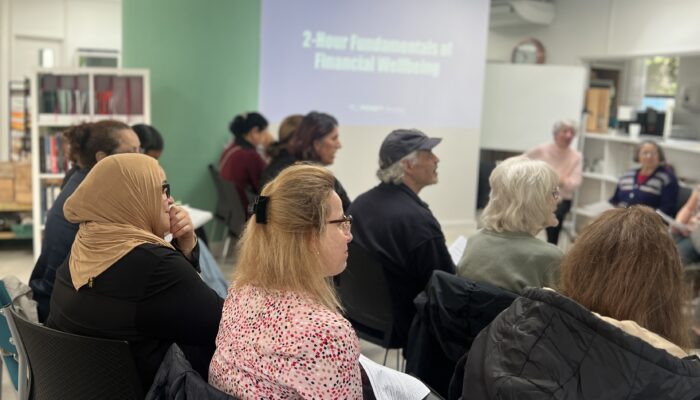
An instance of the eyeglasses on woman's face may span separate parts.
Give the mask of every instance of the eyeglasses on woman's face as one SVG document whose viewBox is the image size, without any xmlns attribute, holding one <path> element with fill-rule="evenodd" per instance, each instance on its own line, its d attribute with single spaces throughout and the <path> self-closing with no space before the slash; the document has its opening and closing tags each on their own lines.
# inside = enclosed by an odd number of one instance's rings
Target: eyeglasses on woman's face
<svg viewBox="0 0 700 400">
<path fill-rule="evenodd" d="M 343 217 L 339 219 L 327 221 L 328 224 L 338 224 L 345 234 L 349 234 L 351 233 L 351 229 L 353 217 L 350 215 L 343 215 Z"/>
<path fill-rule="evenodd" d="M 555 200 L 559 200 L 560 198 L 560 193 L 559 188 L 556 188 L 553 192 L 552 190 L 552 195 Z"/>
<path fill-rule="evenodd" d="M 171 196 L 171 190 L 170 185 L 167 181 L 163 183 L 162 184 L 162 192 L 166 194 L 167 198 L 170 198 Z"/>
</svg>

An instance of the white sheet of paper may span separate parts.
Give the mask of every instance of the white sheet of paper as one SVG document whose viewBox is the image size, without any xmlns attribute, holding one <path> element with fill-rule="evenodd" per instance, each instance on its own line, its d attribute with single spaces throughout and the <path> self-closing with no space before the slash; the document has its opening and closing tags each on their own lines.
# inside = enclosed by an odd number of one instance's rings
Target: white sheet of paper
<svg viewBox="0 0 700 400">
<path fill-rule="evenodd" d="M 454 264 L 457 265 L 461 258 L 466 248 L 467 240 L 464 236 L 460 235 L 450 246 L 448 250 Z"/>
<path fill-rule="evenodd" d="M 188 205 L 182 205 L 181 207 L 186 210 L 189 214 L 195 229 L 199 228 L 208 222 L 213 219 L 213 215 L 210 211 L 194 208 Z"/>
<path fill-rule="evenodd" d="M 689 232 L 692 230 L 686 225 L 678 222 L 674 219 L 660 210 L 656 210 L 656 213 L 660 215 L 664 221 L 668 223 L 670 226 L 683 231 Z"/>
<path fill-rule="evenodd" d="M 391 400 L 395 399 L 414 400 L 421 400 L 430 393 L 430 389 L 418 379 L 409 375 L 378 364 L 361 354 L 359 360 L 368 377 L 377 400 Z"/>
</svg>

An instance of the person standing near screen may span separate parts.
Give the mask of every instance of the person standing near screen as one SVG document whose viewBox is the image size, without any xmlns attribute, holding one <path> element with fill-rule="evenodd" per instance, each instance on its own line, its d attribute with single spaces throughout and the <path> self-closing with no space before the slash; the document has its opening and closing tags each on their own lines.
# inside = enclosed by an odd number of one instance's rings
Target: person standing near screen
<svg viewBox="0 0 700 400">
<path fill-rule="evenodd" d="M 574 191 L 582 184 L 582 154 L 578 151 L 571 148 L 571 144 L 576 135 L 575 121 L 569 119 L 565 119 L 556 122 L 553 127 L 554 142 L 542 144 L 526 152 L 525 156 L 531 159 L 545 161 L 559 174 L 559 185 L 560 199 L 555 213 L 558 221 L 557 225 L 546 229 L 548 242 L 557 245 L 563 221 L 571 208 Z"/>
</svg>

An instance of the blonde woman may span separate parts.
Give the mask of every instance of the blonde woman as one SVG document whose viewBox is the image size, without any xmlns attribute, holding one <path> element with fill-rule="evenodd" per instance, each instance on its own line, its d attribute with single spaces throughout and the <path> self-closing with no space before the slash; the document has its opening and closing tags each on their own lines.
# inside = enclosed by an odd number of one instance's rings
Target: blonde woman
<svg viewBox="0 0 700 400">
<path fill-rule="evenodd" d="M 240 243 L 240 256 L 224 309 L 216 342 L 217 348 L 210 365 L 209 382 L 220 390 L 244 399 L 273 398 L 336 399 L 362 399 L 362 386 L 359 362 L 359 341 L 350 324 L 339 313 L 339 304 L 329 278 L 343 271 L 347 260 L 347 244 L 353 239 L 350 230 L 351 217 L 344 215 L 340 198 L 334 190 L 334 176 L 323 167 L 307 165 L 295 165 L 284 169 L 277 178 L 264 187 L 262 194 L 255 204 L 255 213 L 248 223 Z"/>
<path fill-rule="evenodd" d="M 489 179 L 491 188 L 489 201 L 482 215 L 483 228 L 469 239 L 464 255 L 458 264 L 458 275 L 473 281 L 491 284 L 516 293 L 520 293 L 528 286 L 541 287 L 554 285 L 563 252 L 560 249 L 535 237 L 544 228 L 556 226 L 558 222 L 555 213 L 559 197 L 559 176 L 547 163 L 522 156 L 509 158 L 496 166 Z"/>
</svg>

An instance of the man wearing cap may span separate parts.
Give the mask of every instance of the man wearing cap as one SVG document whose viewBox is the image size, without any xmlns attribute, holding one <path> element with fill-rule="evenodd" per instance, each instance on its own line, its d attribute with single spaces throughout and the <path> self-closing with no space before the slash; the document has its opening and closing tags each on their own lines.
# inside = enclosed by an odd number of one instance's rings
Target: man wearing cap
<svg viewBox="0 0 700 400">
<path fill-rule="evenodd" d="M 441 138 L 430 138 L 420 131 L 402 129 L 391 132 L 382 143 L 379 154 L 379 168 L 377 175 L 381 183 L 358 197 L 350 206 L 349 213 L 354 217 L 352 231 L 355 242 L 374 255 L 384 268 L 393 302 L 395 334 L 404 347 L 415 309 L 413 300 L 425 287 L 434 269 L 455 273 L 455 267 L 448 252 L 440 225 L 426 204 L 417 196 L 422 188 L 437 183 L 437 167 L 439 159 L 431 150 L 440 142 Z"/>
</svg>

